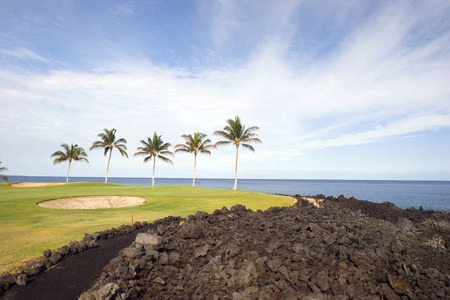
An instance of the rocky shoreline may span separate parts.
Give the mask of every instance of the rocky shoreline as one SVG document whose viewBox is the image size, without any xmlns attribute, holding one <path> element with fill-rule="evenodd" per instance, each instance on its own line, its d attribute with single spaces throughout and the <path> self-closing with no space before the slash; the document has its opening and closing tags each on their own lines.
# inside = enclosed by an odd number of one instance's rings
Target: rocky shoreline
<svg viewBox="0 0 450 300">
<path fill-rule="evenodd" d="M 212 214 L 200 212 L 186 218 L 170 217 L 156 221 L 149 233 L 140 233 L 133 244 L 123 250 L 107 265 L 98 281 L 92 288 L 81 295 L 79 299 L 291 299 L 448 299 L 450 295 L 450 217 L 448 212 L 425 211 L 414 209 L 402 210 L 389 203 L 380 204 L 343 197 L 334 198 L 318 195 L 314 198 L 321 204 L 319 208 L 299 196 L 295 206 L 282 208 L 276 207 L 263 211 L 252 211 L 240 205 L 217 210 Z"/>
</svg>

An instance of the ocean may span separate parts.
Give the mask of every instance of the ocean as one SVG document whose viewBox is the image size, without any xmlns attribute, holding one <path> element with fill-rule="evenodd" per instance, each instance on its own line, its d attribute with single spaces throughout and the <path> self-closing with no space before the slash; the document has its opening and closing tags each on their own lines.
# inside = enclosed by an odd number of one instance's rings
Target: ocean
<svg viewBox="0 0 450 300">
<path fill-rule="evenodd" d="M 297 194 L 304 195 L 313 195 L 322 194 L 326 196 L 337 196 L 354 197 L 360 200 L 366 200 L 378 203 L 390 202 L 403 209 L 413 207 L 417 209 L 421 206 L 425 209 L 429 210 L 450 211 L 450 181 L 402 181 L 380 180 L 307 180 L 253 179 L 238 179 L 238 189 L 265 193 L 293 195 Z M 221 189 L 232 189 L 235 179 L 206 179 L 198 178 L 195 185 L 199 187 Z M 113 184 L 145 186 L 151 186 L 151 178 L 130 178 L 108 177 L 108 183 Z M 12 182 L 65 182 L 65 177 L 19 176 L 9 176 Z M 155 178 L 155 186 L 162 186 L 181 185 L 192 186 L 192 178 Z M 104 177 L 69 177 L 69 182 L 83 181 L 104 182 Z"/>
</svg>

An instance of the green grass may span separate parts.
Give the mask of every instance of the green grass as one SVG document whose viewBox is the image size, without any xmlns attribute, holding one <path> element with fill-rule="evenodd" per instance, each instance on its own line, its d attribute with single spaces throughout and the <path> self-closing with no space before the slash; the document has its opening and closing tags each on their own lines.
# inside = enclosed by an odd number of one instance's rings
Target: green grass
<svg viewBox="0 0 450 300">
<path fill-rule="evenodd" d="M 0 272 L 15 270 L 23 264 L 41 256 L 43 251 L 47 249 L 55 250 L 71 241 L 83 239 L 84 233 L 91 233 L 130 223 L 132 214 L 135 221 L 145 221 L 149 222 L 172 215 L 184 217 L 193 214 L 198 210 L 210 213 L 225 206 L 229 208 L 236 204 L 242 204 L 254 210 L 261 209 L 263 210 L 273 206 L 287 206 L 294 202 L 294 198 L 244 191 L 223 190 L 181 186 L 166 186 L 153 188 L 145 186 L 134 186 L 116 185 L 88 182 L 78 182 L 65 185 L 25 188 L 12 187 L 8 184 L 0 184 Z M 150 201 L 145 204 L 132 207 L 108 209 L 80 210 L 71 210 L 51 209 L 39 207 L 37 203 L 47 200 L 70 197 L 85 196 L 99 196 L 101 195 L 119 195 L 144 197 Z"/>
</svg>

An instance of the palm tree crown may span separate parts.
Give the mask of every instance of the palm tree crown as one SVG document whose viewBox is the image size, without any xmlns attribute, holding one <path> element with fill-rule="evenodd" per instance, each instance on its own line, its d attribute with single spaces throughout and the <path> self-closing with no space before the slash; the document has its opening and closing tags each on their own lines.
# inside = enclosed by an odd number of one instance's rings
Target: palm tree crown
<svg viewBox="0 0 450 300">
<path fill-rule="evenodd" d="M 97 149 L 100 148 L 104 148 L 104 155 L 106 156 L 108 152 L 110 153 L 107 166 L 107 170 L 105 179 L 105 183 L 107 183 L 108 174 L 109 168 L 112 152 L 114 148 L 118 149 L 121 155 L 128 158 L 127 149 L 126 145 L 127 141 L 123 138 L 116 139 L 116 129 L 113 128 L 112 130 L 104 129 L 104 132 L 97 134 L 102 140 L 95 141 L 92 145 L 89 150 Z"/>
<path fill-rule="evenodd" d="M 9 182 L 9 180 L 10 182 L 9 177 L 2 175 L 0 175 L 0 178 L 4 180 Z M 8 171 L 9 170 L 5 167 L 0 167 L 0 172 Z M 0 164 L 2 163 L 0 160 Z"/>
<path fill-rule="evenodd" d="M 55 157 L 53 164 L 55 165 L 65 161 L 69 161 L 69 165 L 66 179 L 66 183 L 68 183 L 69 174 L 70 168 L 72 161 L 82 161 L 89 163 L 88 158 L 87 160 L 87 155 L 84 149 L 76 144 L 71 144 L 70 148 L 67 144 L 64 143 L 60 146 L 65 150 L 63 151 L 60 150 L 55 152 L 51 155 L 51 157 Z"/>
<path fill-rule="evenodd" d="M 214 134 L 223 138 L 227 140 L 223 141 L 220 141 L 215 144 L 216 146 L 230 144 L 234 144 L 236 147 L 236 152 L 235 175 L 235 179 L 234 190 L 237 186 L 237 174 L 238 154 L 238 150 L 239 146 L 241 146 L 255 152 L 255 149 L 248 143 L 261 143 L 260 139 L 256 137 L 259 136 L 253 132 L 259 129 L 259 127 L 255 126 L 250 127 L 246 129 L 244 125 L 243 126 L 240 119 L 237 115 L 233 121 L 233 119 L 229 119 L 226 121 L 228 125 L 224 127 L 224 129 L 220 131 L 215 131 Z"/>
<path fill-rule="evenodd" d="M 195 132 L 193 137 L 190 133 L 189 135 L 183 134 L 182 137 L 186 140 L 185 144 L 179 144 L 175 146 L 175 153 L 180 151 L 183 152 L 194 153 L 194 169 L 193 186 L 195 186 L 196 160 L 197 154 L 200 153 L 207 154 L 211 155 L 210 149 L 217 148 L 213 145 L 210 145 L 211 141 L 208 139 L 204 139 L 208 136 L 206 134 L 199 132 Z"/>
<path fill-rule="evenodd" d="M 159 136 L 154 132 L 153 138 L 148 137 L 147 140 L 148 141 L 142 140 L 140 142 L 143 146 L 137 148 L 138 152 L 135 153 L 134 156 L 144 156 L 144 162 L 148 162 L 153 157 L 153 168 L 152 183 L 152 187 L 154 187 L 154 179 L 156 159 L 157 158 L 167 163 L 173 164 L 172 160 L 165 156 L 174 156 L 174 154 L 167 149 L 172 145 L 169 143 L 164 143 L 162 139 L 161 140 L 161 135 Z"/>
</svg>

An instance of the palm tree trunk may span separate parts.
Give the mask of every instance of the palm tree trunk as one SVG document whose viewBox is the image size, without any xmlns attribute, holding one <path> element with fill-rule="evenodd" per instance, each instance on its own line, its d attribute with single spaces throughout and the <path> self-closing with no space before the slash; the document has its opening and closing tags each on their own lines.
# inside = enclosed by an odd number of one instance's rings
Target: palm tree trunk
<svg viewBox="0 0 450 300">
<path fill-rule="evenodd" d="M 154 155 L 153 167 L 152 182 L 152 187 L 154 191 L 154 182 L 155 168 L 156 158 Z"/>
<path fill-rule="evenodd" d="M 70 182 L 69 181 L 68 177 L 69 179 L 69 173 L 71 164 L 70 160 L 69 163 L 66 179 L 66 183 Z"/>
<path fill-rule="evenodd" d="M 240 146 L 236 146 L 236 155 L 235 170 L 235 181 L 234 185 L 233 190 L 236 190 L 237 186 L 237 175 L 238 159 L 238 147 Z"/>
<path fill-rule="evenodd" d="M 110 149 L 110 155 L 108 161 L 106 175 L 105 179 L 105 183 L 107 183 L 109 168 L 111 158 L 112 154 L 112 149 Z"/>
<path fill-rule="evenodd" d="M 194 188 L 195 184 L 196 170 L 196 160 L 197 154 L 195 154 L 194 163 L 194 170 L 193 183 L 192 185 Z"/>
</svg>

